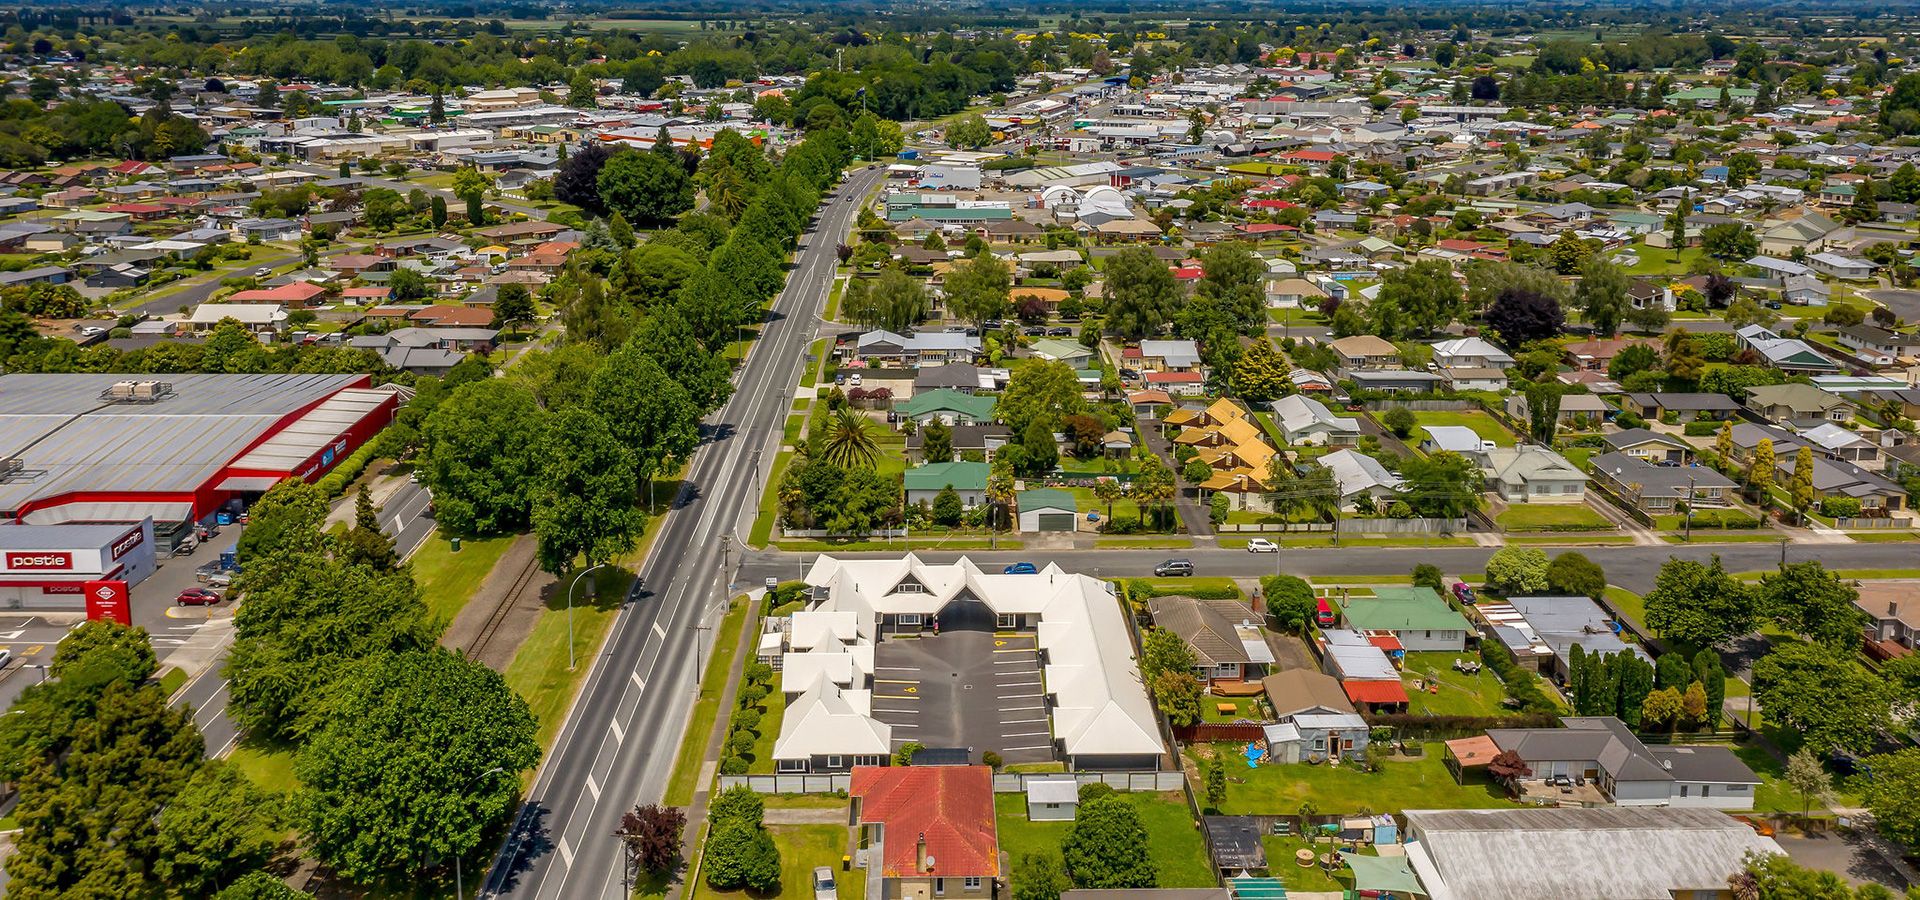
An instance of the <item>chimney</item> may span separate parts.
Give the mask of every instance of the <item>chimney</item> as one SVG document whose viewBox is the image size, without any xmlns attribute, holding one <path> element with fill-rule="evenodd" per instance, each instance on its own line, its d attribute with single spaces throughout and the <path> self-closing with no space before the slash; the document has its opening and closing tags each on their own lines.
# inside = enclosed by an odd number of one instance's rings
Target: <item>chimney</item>
<svg viewBox="0 0 1920 900">
<path fill-rule="evenodd" d="M 1898 599 L 1893 599 L 1888 601 L 1888 613 L 1889 617 L 1895 617 L 1898 613 Z"/>
<path fill-rule="evenodd" d="M 924 832 L 920 832 L 917 841 L 915 863 L 916 870 L 920 872 L 929 871 L 930 860 L 927 851 L 927 842 Z"/>
</svg>

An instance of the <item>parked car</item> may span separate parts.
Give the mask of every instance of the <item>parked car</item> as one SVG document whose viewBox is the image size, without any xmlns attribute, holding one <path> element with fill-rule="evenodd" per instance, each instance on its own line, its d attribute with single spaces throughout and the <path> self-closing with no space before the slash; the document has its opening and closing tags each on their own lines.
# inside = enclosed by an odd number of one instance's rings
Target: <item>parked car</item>
<svg viewBox="0 0 1920 900">
<path fill-rule="evenodd" d="M 210 574 L 207 579 L 207 584 L 216 587 L 226 587 L 231 586 L 233 578 L 233 573 L 229 571 L 217 571 Z"/>
<path fill-rule="evenodd" d="M 837 886 L 832 867 L 820 866 L 813 869 L 813 884 L 814 900 L 837 900 Z"/>
<path fill-rule="evenodd" d="M 853 373 L 849 379 L 849 384 L 853 387 L 860 387 L 862 384 L 862 375 L 858 373 Z"/>
<path fill-rule="evenodd" d="M 1047 329 L 1047 335 L 1056 337 L 1071 336 L 1074 330 L 1065 326 L 1056 326 L 1051 328 Z"/>
<path fill-rule="evenodd" d="M 176 597 L 176 605 L 182 606 L 197 605 L 205 606 L 218 604 L 222 598 L 219 592 L 206 588 L 195 587 L 184 590 Z"/>
<path fill-rule="evenodd" d="M 1024 328 L 1022 333 L 1027 336 L 1034 337 L 1046 336 L 1048 329 L 1043 326 L 1029 326 Z"/>
<path fill-rule="evenodd" d="M 1457 582 L 1452 585 L 1451 590 L 1456 599 L 1462 604 L 1471 605 L 1477 603 L 1477 598 L 1472 588 L 1464 582 Z"/>
<path fill-rule="evenodd" d="M 1153 571 L 1154 575 L 1160 577 L 1175 577 L 1184 576 L 1189 577 L 1194 575 L 1194 566 L 1190 560 L 1183 558 L 1177 558 L 1164 561 L 1156 566 Z"/>
<path fill-rule="evenodd" d="M 1253 538 L 1248 541 L 1247 548 L 1249 552 L 1256 553 L 1277 553 L 1280 549 L 1278 545 L 1271 540 L 1263 538 Z"/>
<path fill-rule="evenodd" d="M 1003 574 L 1011 574 L 1026 575 L 1037 574 L 1037 568 L 1033 562 L 1015 562 L 1007 566 L 1003 569 Z"/>
</svg>

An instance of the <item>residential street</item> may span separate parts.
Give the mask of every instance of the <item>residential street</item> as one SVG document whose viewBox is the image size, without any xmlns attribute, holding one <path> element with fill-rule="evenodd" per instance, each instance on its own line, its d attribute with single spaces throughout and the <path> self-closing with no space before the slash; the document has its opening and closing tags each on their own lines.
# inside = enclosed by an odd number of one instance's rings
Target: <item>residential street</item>
<svg viewBox="0 0 1920 900">
<path fill-rule="evenodd" d="M 600 898 L 621 896 L 622 853 L 613 833 L 626 809 L 662 797 L 687 720 L 697 676 L 693 659 L 711 636 L 702 632 L 728 593 L 722 582 L 737 559 L 740 529 L 754 511 L 790 405 L 800 362 L 818 331 L 819 316 L 835 272 L 835 242 L 852 228 L 858 200 L 883 177 L 883 172 L 861 170 L 823 204 L 815 231 L 803 238 L 804 247 L 727 404 L 706 423 L 707 444 L 697 451 L 681 492 L 654 543 L 626 605 L 621 609 L 553 750 L 549 754 L 482 889 L 482 895 L 536 898 Z"/>
</svg>

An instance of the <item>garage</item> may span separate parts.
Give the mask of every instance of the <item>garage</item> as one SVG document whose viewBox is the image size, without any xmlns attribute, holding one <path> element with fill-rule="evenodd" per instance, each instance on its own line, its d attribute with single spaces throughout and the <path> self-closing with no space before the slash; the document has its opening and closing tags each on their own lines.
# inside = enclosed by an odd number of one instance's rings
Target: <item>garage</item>
<svg viewBox="0 0 1920 900">
<path fill-rule="evenodd" d="M 1017 493 L 1016 498 L 1019 511 L 1017 521 L 1019 533 L 1069 533 L 1076 530 L 1078 518 L 1077 499 L 1070 493 L 1064 490 L 1049 488 L 1037 488 Z"/>
</svg>

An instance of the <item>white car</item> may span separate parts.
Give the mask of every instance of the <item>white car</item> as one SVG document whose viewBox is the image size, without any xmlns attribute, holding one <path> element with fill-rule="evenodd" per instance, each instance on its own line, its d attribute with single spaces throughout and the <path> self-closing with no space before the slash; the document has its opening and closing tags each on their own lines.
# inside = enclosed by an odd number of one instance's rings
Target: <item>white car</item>
<svg viewBox="0 0 1920 900">
<path fill-rule="evenodd" d="M 1248 541 L 1247 546 L 1248 551 L 1254 553 L 1277 553 L 1280 548 L 1276 543 L 1268 539 L 1262 538 L 1253 538 Z"/>
<path fill-rule="evenodd" d="M 814 868 L 813 877 L 814 896 L 815 900 L 837 900 L 837 887 L 833 870 L 829 867 L 822 866 Z"/>
</svg>

